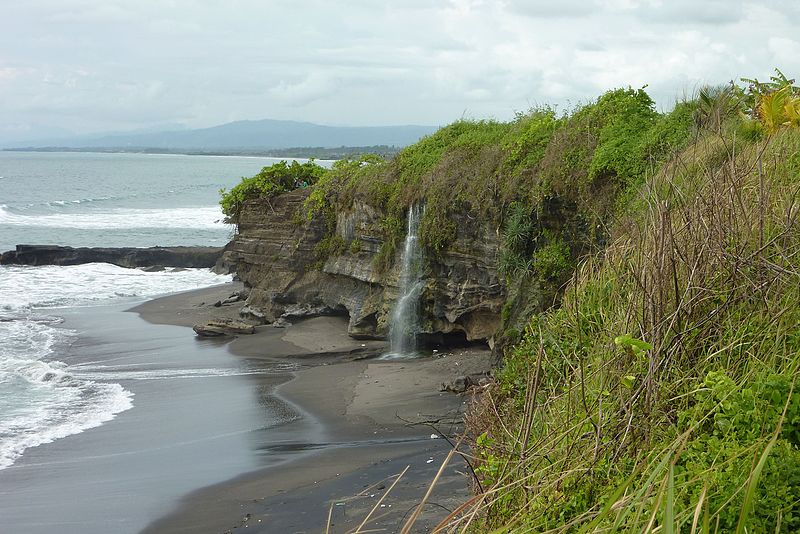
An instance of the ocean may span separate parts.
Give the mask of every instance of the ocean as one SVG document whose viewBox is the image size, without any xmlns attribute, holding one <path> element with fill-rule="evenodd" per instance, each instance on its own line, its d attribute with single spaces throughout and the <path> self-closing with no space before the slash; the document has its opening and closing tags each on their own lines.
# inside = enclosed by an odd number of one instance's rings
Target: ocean
<svg viewBox="0 0 800 534">
<path fill-rule="evenodd" d="M 149 272 L 101 264 L 62 267 L 0 266 L 0 513 L 6 519 L 14 511 L 20 511 L 19 528 L 36 531 L 23 517 L 24 506 L 16 501 L 22 485 L 29 484 L 39 494 L 56 485 L 31 465 L 49 465 L 56 457 L 40 450 L 44 444 L 66 443 L 59 448 L 69 450 L 70 439 L 107 424 L 122 414 L 132 413 L 163 395 L 186 388 L 188 400 L 210 389 L 198 382 L 210 377 L 239 379 L 266 371 L 221 355 L 219 349 L 197 348 L 191 364 L 182 359 L 184 339 L 192 335 L 180 327 L 144 327 L 140 318 L 121 311 L 151 297 L 224 283 L 232 277 L 198 269 Z M 278 159 L 264 158 L 122 154 L 0 152 L 0 251 L 12 249 L 17 243 L 118 247 L 122 246 L 223 245 L 231 238 L 233 229 L 224 223 L 218 204 L 220 188 L 229 188 Z M 163 342 L 147 345 L 136 355 L 127 354 L 123 325 L 130 323 L 129 332 L 144 328 L 163 329 Z M 220 403 L 235 405 L 242 389 L 224 388 L 216 393 Z M 212 482 L 218 473 L 173 488 L 174 492 L 190 490 L 192 484 Z M 166 380 L 179 386 L 139 387 L 135 384 Z M 225 474 L 254 467 L 251 461 L 241 460 Z M 176 412 L 176 426 L 191 419 Z M 278 420 L 269 418 L 260 426 L 267 428 Z M 140 516 L 152 518 L 152 510 Z M 56 461 L 64 461 L 63 450 Z"/>
<path fill-rule="evenodd" d="M 81 246 L 126 246 L 223 245 L 232 237 L 232 227 L 223 223 L 218 204 L 220 189 L 233 187 L 242 177 L 256 174 L 262 167 L 280 160 L 269 158 L 126 154 L 0 152 L 0 251 L 8 250 L 18 243 Z"/>
</svg>

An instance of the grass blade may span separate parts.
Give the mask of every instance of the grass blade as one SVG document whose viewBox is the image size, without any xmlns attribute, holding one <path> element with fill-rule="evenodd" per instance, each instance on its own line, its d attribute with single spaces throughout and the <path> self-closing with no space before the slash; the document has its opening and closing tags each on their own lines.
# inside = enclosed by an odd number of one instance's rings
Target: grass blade
<svg viewBox="0 0 800 534">
<path fill-rule="evenodd" d="M 455 448 L 451 449 L 447 456 L 443 462 L 419 505 L 416 508 L 400 532 L 402 534 L 408 534 L 421 513 L 435 486 L 442 475 L 446 467 L 456 452 L 457 448 L 460 444 L 460 441 Z"/>
<path fill-rule="evenodd" d="M 704 485 L 703 489 L 696 505 L 693 518 L 690 534 L 695 534 L 697 530 L 698 525 L 701 512 L 703 510 L 703 506 L 705 499 L 707 491 L 707 486 Z M 705 524 L 707 521 L 707 516 L 704 520 Z M 706 532 L 706 530 L 703 531 Z"/>
<path fill-rule="evenodd" d="M 400 473 L 390 487 L 386 491 L 376 503 L 369 513 L 364 519 L 354 532 L 355 533 L 363 532 L 362 529 L 364 527 L 383 501 L 390 493 L 398 482 L 403 477 L 410 467 L 408 464 L 405 469 Z"/>
<path fill-rule="evenodd" d="M 675 530 L 675 525 L 674 502 L 675 497 L 674 482 L 674 468 L 673 464 L 670 464 L 668 473 L 667 492 L 667 496 L 665 506 L 664 529 L 665 534 L 674 534 Z"/>
<path fill-rule="evenodd" d="M 736 530 L 736 534 L 744 534 L 746 530 L 746 525 L 759 480 L 765 464 L 768 457 L 777 440 L 778 433 L 774 434 L 761 456 L 756 466 L 751 474 L 745 494 Z"/>
</svg>

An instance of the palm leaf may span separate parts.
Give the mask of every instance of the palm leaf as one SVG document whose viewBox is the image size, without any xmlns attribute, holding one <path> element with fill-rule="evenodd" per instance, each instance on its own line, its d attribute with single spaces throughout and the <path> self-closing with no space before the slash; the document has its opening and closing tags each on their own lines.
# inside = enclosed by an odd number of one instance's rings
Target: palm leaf
<svg viewBox="0 0 800 534">
<path fill-rule="evenodd" d="M 784 112 L 786 120 L 783 124 L 790 127 L 800 127 L 800 97 L 788 98 L 784 108 Z"/>
<path fill-rule="evenodd" d="M 758 105 L 758 116 L 768 132 L 773 134 L 786 121 L 785 116 L 785 107 L 789 94 L 787 88 L 763 95 L 760 99 Z"/>
</svg>

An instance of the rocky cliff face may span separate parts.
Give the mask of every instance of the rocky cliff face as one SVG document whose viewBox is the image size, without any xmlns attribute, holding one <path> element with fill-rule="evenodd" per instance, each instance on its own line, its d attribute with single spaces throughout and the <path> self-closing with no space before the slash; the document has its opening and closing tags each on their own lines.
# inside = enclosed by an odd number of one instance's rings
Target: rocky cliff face
<svg viewBox="0 0 800 534">
<path fill-rule="evenodd" d="M 298 190 L 269 199 L 248 202 L 240 217 L 239 231 L 223 256 L 222 263 L 234 267 L 240 278 L 250 289 L 246 311 L 268 322 L 284 317 L 298 317 L 323 314 L 348 314 L 350 335 L 364 338 L 383 337 L 388 334 L 391 311 L 397 297 L 401 246 L 397 251 L 392 268 L 378 272 L 375 260 L 382 244 L 377 227 L 382 214 L 370 206 L 357 202 L 350 210 L 336 214 L 335 231 L 340 250 L 326 258 L 320 258 L 320 244 L 328 233 L 328 223 L 321 218 L 301 222 L 300 212 L 308 190 Z M 490 339 L 500 326 L 500 312 L 504 299 L 504 290 L 497 272 L 499 241 L 499 229 L 472 220 L 466 215 L 456 215 L 457 238 L 439 258 L 428 257 L 426 263 L 426 286 L 421 298 L 423 333 L 435 335 L 463 332 L 468 340 Z"/>
</svg>

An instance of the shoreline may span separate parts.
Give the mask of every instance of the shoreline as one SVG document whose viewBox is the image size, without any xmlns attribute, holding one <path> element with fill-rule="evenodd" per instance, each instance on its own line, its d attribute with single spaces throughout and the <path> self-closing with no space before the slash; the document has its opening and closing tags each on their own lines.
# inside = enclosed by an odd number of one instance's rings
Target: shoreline
<svg viewBox="0 0 800 534">
<path fill-rule="evenodd" d="M 439 434 L 457 434 L 467 397 L 439 391 L 441 383 L 448 383 L 459 376 L 488 371 L 491 359 L 488 349 L 457 349 L 426 358 L 410 360 L 378 360 L 373 357 L 385 351 L 386 342 L 352 340 L 346 333 L 346 319 L 339 317 L 318 317 L 299 321 L 285 329 L 258 325 L 256 334 L 223 341 L 211 338 L 202 342 L 223 343 L 230 354 L 240 358 L 297 364 L 300 369 L 290 372 L 292 378 L 276 386 L 270 393 L 296 409 L 318 429 L 319 440 L 275 445 L 301 453 L 282 462 L 195 491 L 185 496 L 174 510 L 145 528 L 145 533 L 226 532 L 244 526 L 257 532 L 323 531 L 330 511 L 332 532 L 343 532 L 359 525 L 401 471 L 409 466 L 407 472 L 384 500 L 367 527 L 395 531 L 424 494 L 451 447 Z M 230 295 L 240 287 L 232 283 L 150 300 L 129 310 L 151 323 L 185 326 L 211 319 L 236 318 L 242 303 L 213 307 L 213 303 Z M 467 465 L 456 455 L 443 473 L 415 528 L 428 530 L 471 495 Z"/>
<path fill-rule="evenodd" d="M 287 443 L 322 440 L 310 418 L 297 418 L 297 410 L 269 394 L 277 384 L 289 379 L 288 366 L 234 358 L 218 345 L 198 342 L 183 327 L 149 324 L 137 315 L 125 312 L 132 304 L 115 304 L 53 308 L 47 313 L 59 319 L 56 328 L 70 332 L 48 359 L 65 372 L 65 393 L 71 393 L 73 380 L 82 385 L 77 402 L 88 418 L 101 417 L 109 408 L 95 392 L 106 392 L 107 384 L 133 398 L 133 406 L 86 428 L 76 428 L 73 419 L 55 419 L 57 434 L 43 443 L 27 447 L 12 465 L 0 470 L 0 513 L 4 530 L 41 534 L 56 532 L 98 534 L 110 531 L 134 534 L 174 508 L 183 495 L 202 487 L 285 460 L 298 453 L 290 448 L 268 449 L 274 440 Z"/>
</svg>

